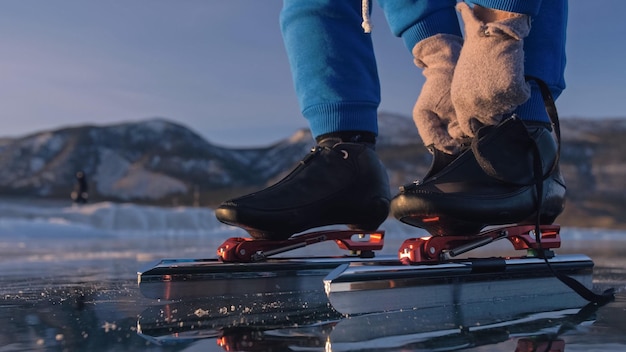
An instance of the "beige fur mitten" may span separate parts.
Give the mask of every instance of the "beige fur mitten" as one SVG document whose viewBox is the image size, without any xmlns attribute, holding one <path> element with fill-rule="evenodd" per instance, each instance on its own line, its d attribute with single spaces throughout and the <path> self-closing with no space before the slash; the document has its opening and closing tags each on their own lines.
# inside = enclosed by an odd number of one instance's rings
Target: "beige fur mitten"
<svg viewBox="0 0 626 352">
<path fill-rule="evenodd" d="M 423 141 L 426 146 L 433 145 L 437 149 L 448 154 L 455 154 L 459 151 L 460 145 L 459 140 L 463 135 L 456 120 L 456 114 L 450 98 L 450 87 L 454 70 L 463 42 L 461 37 L 449 34 L 438 34 L 418 42 L 412 50 L 415 64 L 422 69 L 426 79 L 413 110 L 413 118 Z"/>
<path fill-rule="evenodd" d="M 524 77 L 524 63 L 523 40 L 530 32 L 530 17 L 522 14 L 511 14 L 508 18 L 486 23 L 477 18 L 474 11 L 464 2 L 459 2 L 456 6 L 464 22 L 465 40 L 454 74 L 451 87 L 451 99 L 457 114 L 458 123 L 465 134 L 473 137 L 478 128 L 485 125 L 494 125 L 500 122 L 503 114 L 510 113 L 530 97 L 530 88 Z"/>
</svg>

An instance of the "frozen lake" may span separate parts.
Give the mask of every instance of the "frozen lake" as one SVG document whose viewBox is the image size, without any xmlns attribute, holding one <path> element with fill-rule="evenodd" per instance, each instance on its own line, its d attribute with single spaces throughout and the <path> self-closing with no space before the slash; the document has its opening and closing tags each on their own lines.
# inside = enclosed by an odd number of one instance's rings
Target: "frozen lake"
<svg viewBox="0 0 626 352">
<path fill-rule="evenodd" d="M 292 311 L 268 310 L 268 314 L 217 320 L 182 331 L 176 330 L 176 320 L 166 329 L 138 332 L 138 324 L 144 328 L 152 326 L 153 320 L 192 314 L 202 316 L 202 302 L 161 302 L 145 298 L 140 294 L 136 280 L 136 271 L 161 258 L 214 258 L 216 247 L 229 237 L 246 235 L 242 231 L 221 225 L 215 219 L 211 210 L 200 208 L 160 208 L 128 204 L 100 203 L 80 207 L 62 203 L 0 200 L 0 351 L 231 351 L 339 351 L 362 350 L 417 351 L 440 350 L 493 351 L 559 350 L 562 345 L 569 351 L 626 351 L 626 232 L 604 230 L 562 228 L 563 247 L 557 253 L 584 253 L 595 261 L 594 285 L 598 291 L 610 287 L 617 290 L 617 300 L 597 309 L 539 312 L 479 326 L 459 327 L 447 316 L 468 313 L 462 311 L 411 311 L 345 319 L 329 309 L 310 311 Z M 393 254 L 404 238 L 421 236 L 425 233 L 389 220 L 383 227 L 387 233 L 384 253 Z M 322 245 L 299 250 L 299 254 L 334 254 L 335 248 Z M 497 243 L 480 251 L 485 255 L 512 253 L 506 244 Z"/>
</svg>

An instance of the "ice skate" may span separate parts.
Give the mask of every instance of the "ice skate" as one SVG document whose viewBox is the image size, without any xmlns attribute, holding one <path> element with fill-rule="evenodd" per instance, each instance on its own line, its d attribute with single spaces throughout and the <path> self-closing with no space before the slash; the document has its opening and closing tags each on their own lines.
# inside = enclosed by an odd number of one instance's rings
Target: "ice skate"
<svg viewBox="0 0 626 352">
<path fill-rule="evenodd" d="M 541 224 L 551 224 L 564 208 L 565 186 L 558 167 L 558 148 L 549 124 L 538 123 L 526 124 L 512 116 L 498 125 L 483 128 L 473 140 L 471 147 L 437 173 L 421 181 L 402 187 L 400 193 L 392 200 L 391 209 L 393 215 L 401 221 L 425 229 L 433 235 L 467 235 L 476 234 L 489 225 L 536 223 L 537 215 Z"/>
<path fill-rule="evenodd" d="M 243 228 L 249 232 L 254 239 L 283 240 L 297 233 L 317 227 L 328 225 L 344 224 L 353 229 L 368 231 L 376 230 L 388 215 L 390 199 L 389 186 L 387 175 L 371 145 L 364 143 L 348 143 L 333 139 L 325 139 L 311 151 L 289 175 L 274 185 L 266 189 L 222 203 L 216 211 L 216 216 L 221 222 Z"/>
</svg>

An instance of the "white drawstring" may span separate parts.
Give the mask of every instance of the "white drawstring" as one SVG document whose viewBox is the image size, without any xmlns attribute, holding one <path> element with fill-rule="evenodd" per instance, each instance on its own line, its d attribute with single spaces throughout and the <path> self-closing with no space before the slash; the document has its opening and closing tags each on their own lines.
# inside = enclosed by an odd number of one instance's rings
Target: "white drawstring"
<svg viewBox="0 0 626 352">
<path fill-rule="evenodd" d="M 362 0 L 362 27 L 365 33 L 371 33 L 372 28 L 370 20 L 370 0 Z"/>
</svg>

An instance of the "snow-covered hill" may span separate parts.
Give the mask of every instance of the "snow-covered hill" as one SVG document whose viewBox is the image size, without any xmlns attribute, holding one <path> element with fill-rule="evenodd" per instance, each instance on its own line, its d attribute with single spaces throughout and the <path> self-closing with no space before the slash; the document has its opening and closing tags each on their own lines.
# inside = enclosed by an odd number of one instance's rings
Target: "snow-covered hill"
<svg viewBox="0 0 626 352">
<path fill-rule="evenodd" d="M 85 170 L 94 193 L 123 199 L 144 198 L 158 198 L 169 193 L 184 192 L 188 191 L 188 184 L 176 176 L 181 175 L 194 179 L 199 173 L 211 183 L 225 183 L 222 160 L 227 157 L 222 150 L 214 147 L 186 128 L 163 120 L 150 120 L 142 122 L 100 127 L 92 126 L 73 127 L 38 133 L 3 144 L 0 150 L 0 185 L 4 192 L 17 194 L 58 195 L 71 189 L 76 171 Z"/>
<path fill-rule="evenodd" d="M 311 140 L 306 141 L 306 135 L 301 138 L 293 138 L 269 147 L 254 149 L 232 149 L 222 148 L 211 144 L 187 128 L 162 119 L 107 126 L 82 126 L 42 132 L 21 138 L 3 139 L 0 144 L 0 191 L 5 194 L 65 197 L 71 191 L 76 171 L 83 170 L 87 176 L 92 196 L 122 200 L 156 200 L 176 194 L 183 195 L 208 189 L 215 188 L 261 184 L 295 162 L 304 152 L 312 144 Z"/>
</svg>

